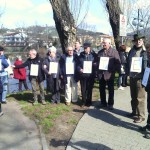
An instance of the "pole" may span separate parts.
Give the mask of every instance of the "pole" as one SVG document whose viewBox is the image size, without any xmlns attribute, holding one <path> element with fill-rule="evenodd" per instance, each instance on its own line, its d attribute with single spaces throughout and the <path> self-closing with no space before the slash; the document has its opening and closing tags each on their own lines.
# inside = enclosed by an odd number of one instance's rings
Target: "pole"
<svg viewBox="0 0 150 150">
<path fill-rule="evenodd" d="M 139 32 L 139 8 L 138 10 L 138 18 L 137 31 L 137 35 Z"/>
</svg>

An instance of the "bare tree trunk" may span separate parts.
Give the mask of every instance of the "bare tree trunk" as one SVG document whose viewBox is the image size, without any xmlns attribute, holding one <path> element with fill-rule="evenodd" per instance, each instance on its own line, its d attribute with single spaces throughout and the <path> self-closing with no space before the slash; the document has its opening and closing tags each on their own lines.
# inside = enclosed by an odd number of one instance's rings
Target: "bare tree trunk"
<svg viewBox="0 0 150 150">
<path fill-rule="evenodd" d="M 73 46 L 75 42 L 76 38 L 76 33 L 75 22 L 73 16 L 70 11 L 69 6 L 69 1 L 67 0 L 49 0 L 52 6 L 53 11 L 53 15 L 56 27 L 60 40 L 62 48 L 63 53 L 64 53 L 66 48 L 68 45 L 72 45 Z"/>
<path fill-rule="evenodd" d="M 114 37 L 116 47 L 117 51 L 120 45 L 121 41 L 121 40 L 119 36 L 119 19 L 121 12 L 119 5 L 119 4 L 118 0 L 106 0 L 106 7 L 108 11 L 109 15 L 109 19 L 112 29 Z"/>
</svg>

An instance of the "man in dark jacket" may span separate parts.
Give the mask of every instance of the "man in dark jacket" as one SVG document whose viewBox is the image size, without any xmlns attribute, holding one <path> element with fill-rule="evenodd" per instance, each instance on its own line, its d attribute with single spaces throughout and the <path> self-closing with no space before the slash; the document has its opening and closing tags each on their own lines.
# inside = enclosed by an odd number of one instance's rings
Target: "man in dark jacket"
<svg viewBox="0 0 150 150">
<path fill-rule="evenodd" d="M 150 139 L 150 77 L 148 77 L 148 81 L 146 86 L 145 89 L 147 93 L 147 107 L 148 113 L 147 122 L 146 126 L 142 127 L 140 127 L 140 131 L 144 131 L 145 137 L 145 138 Z M 147 44 L 146 47 L 148 60 L 147 63 L 147 67 L 150 68 L 150 44 Z"/>
<path fill-rule="evenodd" d="M 98 70 L 97 72 L 99 81 L 100 99 L 101 99 L 101 107 L 107 107 L 108 104 L 108 107 L 108 108 L 112 110 L 113 109 L 114 101 L 114 83 L 115 73 L 116 71 L 120 73 L 120 58 L 118 53 L 119 52 L 111 48 L 111 40 L 107 38 L 103 40 L 103 49 L 98 52 L 98 58 L 97 62 Z M 108 103 L 106 101 L 106 84 L 108 85 L 108 89 L 109 93 L 108 98 Z M 107 63 L 102 60 L 106 59 Z M 102 64 L 104 64 L 106 65 L 104 68 Z"/>
<path fill-rule="evenodd" d="M 130 80 L 130 87 L 131 101 L 132 113 L 128 115 L 131 117 L 133 117 L 135 123 L 139 123 L 145 120 L 145 92 L 144 88 L 141 83 L 141 81 L 143 77 L 144 72 L 147 65 L 147 53 L 144 44 L 144 36 L 142 36 L 139 34 L 135 34 L 134 37 L 134 41 L 133 39 L 134 44 L 133 48 L 130 51 L 128 57 L 128 69 Z M 138 65 L 136 64 L 134 64 L 134 58 L 142 58 L 141 62 L 142 64 L 140 67 L 141 71 L 132 70 L 136 67 L 133 67 Z"/>
<path fill-rule="evenodd" d="M 28 66 L 30 72 L 29 77 L 30 82 L 31 80 L 32 89 L 34 96 L 34 101 L 33 103 L 34 105 L 38 103 L 38 99 L 37 88 L 36 86 L 38 82 L 38 84 L 40 89 L 40 96 L 42 104 L 44 105 L 46 104 L 45 100 L 44 91 L 44 82 L 45 76 L 44 72 L 42 68 L 43 59 L 39 57 L 39 56 L 36 50 L 35 49 L 31 49 L 29 52 L 29 57 L 31 57 L 27 59 L 24 63 L 20 65 L 14 66 L 14 68 L 23 68 L 27 66 Z"/>
<path fill-rule="evenodd" d="M 82 97 L 83 107 L 86 106 L 90 106 L 92 103 L 92 93 L 94 82 L 95 75 L 96 59 L 96 53 L 91 50 L 91 44 L 89 43 L 84 43 L 83 48 L 84 46 L 84 51 L 80 54 L 78 63 L 77 68 L 79 73 L 79 77 L 81 86 L 81 93 Z M 91 67 L 88 69 L 92 71 L 86 71 L 86 69 L 85 71 L 86 67 Z"/>
<path fill-rule="evenodd" d="M 60 57 L 61 56 L 57 55 L 57 51 L 55 47 L 53 46 L 51 46 L 48 50 L 47 56 L 43 62 L 43 69 L 46 75 L 47 88 L 47 92 L 48 91 L 52 93 L 51 98 L 51 102 L 54 103 L 60 103 L 60 94 L 59 77 L 59 73 L 60 69 L 59 64 Z M 55 64 L 55 67 L 54 65 L 52 66 L 51 64 Z M 54 67 L 57 70 L 53 70 Z"/>
<path fill-rule="evenodd" d="M 76 101 L 77 103 L 78 98 L 77 89 L 77 85 L 78 79 L 76 65 L 77 67 L 77 54 L 76 56 L 73 52 L 73 48 L 72 46 L 68 46 L 66 54 L 62 55 L 61 59 L 60 60 L 60 75 L 61 79 L 65 85 L 65 101 L 66 105 L 70 105 L 71 101 L 75 103 Z"/>
</svg>

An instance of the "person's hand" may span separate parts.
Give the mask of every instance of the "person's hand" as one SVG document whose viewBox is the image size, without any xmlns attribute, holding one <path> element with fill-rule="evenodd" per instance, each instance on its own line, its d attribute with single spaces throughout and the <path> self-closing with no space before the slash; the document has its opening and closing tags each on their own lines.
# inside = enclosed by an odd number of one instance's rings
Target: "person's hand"
<svg viewBox="0 0 150 150">
<path fill-rule="evenodd" d="M 10 75 L 11 80 L 14 76 L 13 74 L 10 74 Z"/>
<path fill-rule="evenodd" d="M 15 69 L 15 65 L 11 65 L 12 70 L 14 67 Z"/>
<path fill-rule="evenodd" d="M 45 70 L 47 67 L 46 65 L 43 66 Z"/>
<path fill-rule="evenodd" d="M 50 71 L 49 73 L 48 71 L 48 75 L 51 75 Z"/>
<path fill-rule="evenodd" d="M 83 73 L 83 69 L 80 69 L 80 73 Z"/>
<path fill-rule="evenodd" d="M 61 75 L 60 78 L 63 79 L 63 75 Z"/>
</svg>

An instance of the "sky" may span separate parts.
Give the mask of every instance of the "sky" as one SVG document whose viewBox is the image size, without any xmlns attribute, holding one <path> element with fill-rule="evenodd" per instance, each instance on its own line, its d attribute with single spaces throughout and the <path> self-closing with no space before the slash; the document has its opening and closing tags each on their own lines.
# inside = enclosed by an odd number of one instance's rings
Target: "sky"
<svg viewBox="0 0 150 150">
<path fill-rule="evenodd" d="M 50 26 L 55 26 L 55 24 L 53 18 L 53 14 L 51 6 L 49 0 L 0 0 L 0 12 L 2 12 L 2 14 L 0 18 L 0 29 L 1 27 L 12 28 L 25 27 L 33 25 Z M 108 16 L 103 5 L 100 1 L 101 0 L 90 0 L 89 8 L 87 16 L 85 20 L 85 21 L 87 24 L 95 27 L 95 31 L 100 32 L 111 35 L 112 31 L 108 20 Z"/>
</svg>

